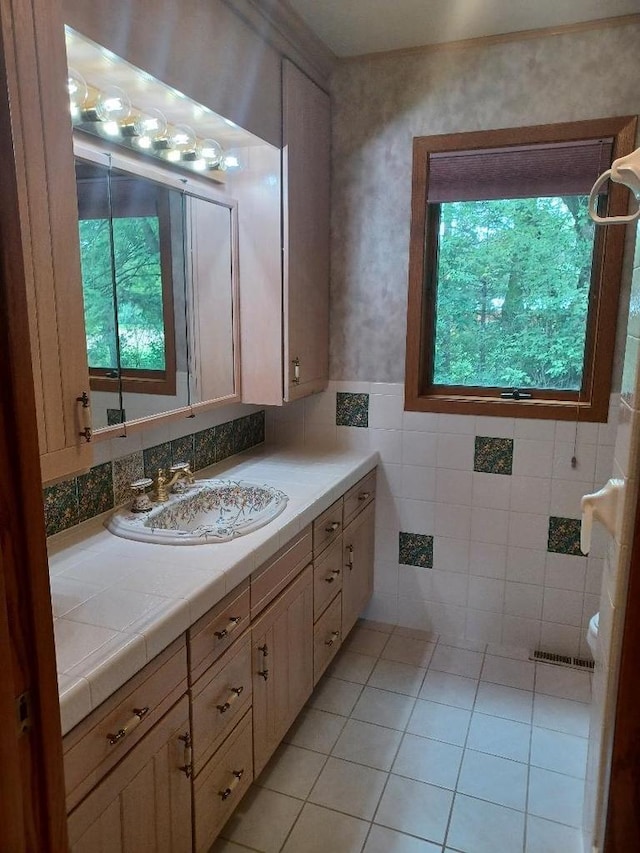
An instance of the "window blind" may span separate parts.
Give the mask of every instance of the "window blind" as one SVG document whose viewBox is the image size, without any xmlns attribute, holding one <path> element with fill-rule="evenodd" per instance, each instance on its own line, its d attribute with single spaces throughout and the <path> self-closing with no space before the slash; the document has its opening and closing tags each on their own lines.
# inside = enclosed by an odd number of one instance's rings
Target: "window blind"
<svg viewBox="0 0 640 853">
<path fill-rule="evenodd" d="M 434 153 L 429 155 L 428 203 L 587 194 L 600 174 L 610 167 L 613 144 L 612 138 L 555 143 L 505 147 L 501 148 Z"/>
</svg>

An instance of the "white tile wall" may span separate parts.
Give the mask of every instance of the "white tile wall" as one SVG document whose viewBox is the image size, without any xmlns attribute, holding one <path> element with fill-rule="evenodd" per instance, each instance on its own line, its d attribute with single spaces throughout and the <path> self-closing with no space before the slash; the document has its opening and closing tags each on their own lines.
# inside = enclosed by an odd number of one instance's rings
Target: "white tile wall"
<svg viewBox="0 0 640 853">
<path fill-rule="evenodd" d="M 611 475 L 620 395 L 612 395 L 610 422 L 606 425 L 404 412 L 402 384 L 332 382 L 327 391 L 290 406 L 267 410 L 267 440 L 278 443 L 331 443 L 379 450 L 380 456 L 374 596 L 367 617 L 479 641 L 534 647 L 565 654 L 588 655 L 585 637 L 589 619 L 597 608 L 603 569 L 603 543 L 594 541 L 591 559 L 547 553 L 548 516 L 580 518 L 580 496 L 601 486 Z M 475 436 L 514 437 L 513 476 L 473 472 Z M 398 564 L 398 531 L 434 535 L 434 569 L 421 569 Z M 369 394 L 369 428 L 335 427 L 335 395 L 337 390 Z M 616 458 L 629 455 L 623 437 Z M 570 466 L 575 451 L 577 467 Z"/>
</svg>

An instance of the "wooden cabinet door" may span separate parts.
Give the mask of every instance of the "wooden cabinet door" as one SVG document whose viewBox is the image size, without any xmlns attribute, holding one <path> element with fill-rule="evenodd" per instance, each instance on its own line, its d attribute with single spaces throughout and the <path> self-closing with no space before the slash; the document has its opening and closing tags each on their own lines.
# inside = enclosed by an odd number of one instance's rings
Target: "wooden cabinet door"
<svg viewBox="0 0 640 853">
<path fill-rule="evenodd" d="M 330 97 L 288 60 L 283 60 L 283 189 L 284 257 L 284 400 L 292 400 L 326 388 L 328 379 L 329 297 L 330 140 Z"/>
<path fill-rule="evenodd" d="M 343 639 L 351 629 L 371 596 L 373 589 L 374 538 L 375 501 L 372 501 L 343 531 L 343 551 L 344 561 L 342 599 L 342 633 Z"/>
<path fill-rule="evenodd" d="M 192 853 L 191 791 L 189 751 L 184 740 L 189 734 L 188 700 L 185 696 L 145 737 L 69 816 L 68 824 L 71 853 L 140 853 L 147 850 L 156 853 Z"/>
<path fill-rule="evenodd" d="M 20 254 L 27 293 L 31 356 L 36 403 L 42 476 L 44 482 L 89 468 L 92 458 L 92 447 L 79 434 L 85 424 L 77 398 L 89 389 L 78 237 L 78 224 L 68 99 L 64 81 L 67 75 L 63 22 L 58 3 L 31 3 L 29 12 L 16 19 L 12 56 L 15 66 L 7 82 L 9 99 L 12 105 L 10 117 L 18 179 L 17 195 L 20 214 L 22 246 L 13 246 L 12 251 Z"/>
<path fill-rule="evenodd" d="M 252 630 L 254 753 L 255 776 L 259 774 L 313 690 L 313 570 L 310 564 L 289 587 L 273 602 L 256 623 Z"/>
</svg>

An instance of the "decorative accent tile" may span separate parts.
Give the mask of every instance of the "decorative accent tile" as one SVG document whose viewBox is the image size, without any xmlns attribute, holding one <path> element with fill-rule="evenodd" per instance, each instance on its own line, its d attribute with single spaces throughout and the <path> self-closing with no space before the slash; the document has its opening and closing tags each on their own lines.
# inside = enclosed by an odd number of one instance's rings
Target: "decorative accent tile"
<svg viewBox="0 0 640 853">
<path fill-rule="evenodd" d="M 126 419 L 126 413 L 124 409 L 116 408 L 107 408 L 107 426 L 115 425 L 123 423 Z"/>
<path fill-rule="evenodd" d="M 114 499 L 116 506 L 131 501 L 131 496 L 130 483 L 144 476 L 144 469 L 143 454 L 141 450 L 113 461 Z"/>
<path fill-rule="evenodd" d="M 78 517 L 80 522 L 93 517 L 114 507 L 114 502 L 112 468 L 111 462 L 107 462 L 90 469 L 88 473 L 79 475 L 77 479 L 78 505 Z"/>
<path fill-rule="evenodd" d="M 577 519 L 564 518 L 560 517 L 549 517 L 548 543 L 547 548 L 548 551 L 567 555 L 580 556 L 584 556 L 580 548 L 580 543 L 581 521 Z"/>
<path fill-rule="evenodd" d="M 337 392 L 336 397 L 336 425 L 341 426 L 361 427 L 365 428 L 368 427 L 369 398 L 369 393 L 357 393 Z"/>
<path fill-rule="evenodd" d="M 216 427 L 211 427 L 194 434 L 194 442 L 195 470 L 199 470 L 213 464 L 216 460 Z"/>
<path fill-rule="evenodd" d="M 155 479 L 159 469 L 168 469 L 172 463 L 171 448 L 171 442 L 166 442 L 143 450 L 144 470 L 145 476 Z"/>
<path fill-rule="evenodd" d="M 171 441 L 171 452 L 172 464 L 183 462 L 189 462 L 192 470 L 194 469 L 194 462 L 195 458 L 194 451 L 194 435 L 190 434 Z"/>
<path fill-rule="evenodd" d="M 252 436 L 252 430 L 251 415 L 232 421 L 234 432 L 234 452 L 238 453 L 248 449 L 253 445 Z"/>
<path fill-rule="evenodd" d="M 60 532 L 79 523 L 78 512 L 78 502 L 77 483 L 75 478 L 44 487 L 44 503 L 46 530 L 47 536 Z"/>
<path fill-rule="evenodd" d="M 251 424 L 252 446 L 264 443 L 265 441 L 265 410 L 260 411 L 250 415 Z"/>
<path fill-rule="evenodd" d="M 513 439 L 477 436 L 475 440 L 474 471 L 478 472 L 495 474 L 512 475 L 513 451 L 514 444 Z"/>
<path fill-rule="evenodd" d="M 233 455 L 237 452 L 235 449 L 235 442 L 236 438 L 235 431 L 234 422 L 230 421 L 219 425 L 215 427 L 216 461 L 221 461 Z"/>
<path fill-rule="evenodd" d="M 409 565 L 426 568 L 433 568 L 433 536 L 429 535 L 418 534 L 399 532 L 399 563 Z"/>
</svg>

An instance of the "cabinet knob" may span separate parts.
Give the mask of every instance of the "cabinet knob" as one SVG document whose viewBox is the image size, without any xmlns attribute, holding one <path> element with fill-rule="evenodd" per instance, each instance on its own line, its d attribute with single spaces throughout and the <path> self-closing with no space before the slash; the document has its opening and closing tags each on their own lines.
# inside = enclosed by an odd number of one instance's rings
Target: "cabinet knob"
<svg viewBox="0 0 640 853">
<path fill-rule="evenodd" d="M 358 500 L 361 501 L 365 501 L 371 496 L 371 492 L 367 491 L 363 491 L 365 492 L 361 492 L 358 496 Z"/>
<path fill-rule="evenodd" d="M 184 743 L 184 764 L 178 768 L 182 772 L 183 772 L 188 779 L 193 775 L 192 750 L 192 740 L 189 732 L 187 732 L 183 735 L 180 735 L 178 739 Z"/>
<path fill-rule="evenodd" d="M 224 639 L 229 636 L 229 635 L 241 621 L 242 617 L 230 617 L 229 622 L 226 627 L 219 631 L 215 631 L 214 634 L 218 640 Z"/>
<path fill-rule="evenodd" d="M 262 652 L 263 657 L 264 657 L 268 656 L 269 652 L 268 651 L 268 646 L 265 642 L 265 644 L 258 647 L 258 651 Z"/>
<path fill-rule="evenodd" d="M 334 521 L 336 522 L 331 522 L 330 524 L 325 527 L 325 532 L 330 533 L 332 533 L 336 531 L 340 528 L 340 522 Z"/>
<path fill-rule="evenodd" d="M 232 706 L 239 696 L 243 693 L 244 689 L 243 685 L 238 687 L 230 689 L 231 695 L 224 703 L 216 705 L 216 707 L 220 714 L 226 713 Z"/>
<path fill-rule="evenodd" d="M 346 565 L 351 571 L 353 568 L 354 561 L 353 556 L 354 549 L 353 545 L 346 546 L 347 556 L 347 560 Z"/>
<path fill-rule="evenodd" d="M 127 736 L 130 732 L 136 728 L 143 719 L 149 713 L 149 707 L 147 706 L 141 708 L 134 708 L 132 718 L 114 733 L 108 733 L 106 737 L 110 745 L 115 745 Z"/>
<path fill-rule="evenodd" d="M 238 785 L 244 773 L 244 767 L 243 769 L 237 770 L 232 771 L 233 779 L 229 786 L 222 790 L 218 792 L 219 795 L 222 800 L 225 801 L 230 797 L 235 789 Z"/>
<path fill-rule="evenodd" d="M 330 639 L 329 639 L 325 641 L 325 645 L 330 646 L 332 646 L 339 637 L 341 632 L 337 631 L 333 631 L 330 636 Z"/>
<path fill-rule="evenodd" d="M 292 362 L 293 366 L 293 373 L 292 384 L 298 385 L 300 382 L 300 360 L 297 356 Z"/>
<path fill-rule="evenodd" d="M 257 675 L 261 676 L 266 682 L 268 679 L 269 673 L 269 669 L 265 669 L 258 671 Z"/>
<path fill-rule="evenodd" d="M 89 443 L 92 439 L 92 429 L 91 408 L 90 399 L 86 391 L 83 391 L 81 395 L 76 398 L 76 401 L 80 404 L 79 419 L 80 425 L 79 436 Z"/>
</svg>

